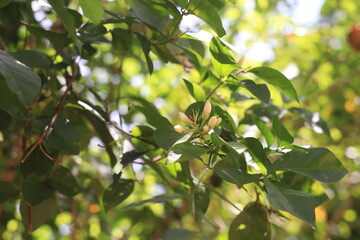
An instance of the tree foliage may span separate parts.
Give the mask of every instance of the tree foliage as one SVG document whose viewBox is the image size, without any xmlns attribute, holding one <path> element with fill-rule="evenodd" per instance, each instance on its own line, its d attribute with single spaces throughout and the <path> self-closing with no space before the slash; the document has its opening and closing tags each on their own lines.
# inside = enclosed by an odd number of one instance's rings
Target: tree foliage
<svg viewBox="0 0 360 240">
<path fill-rule="evenodd" d="M 76 239 L 224 239 L 276 239 L 298 231 L 301 225 L 305 230 L 302 239 L 332 236 L 334 226 L 319 220 L 325 208 L 333 184 L 339 182 L 353 166 L 339 159 L 347 145 L 335 146 L 341 139 L 342 130 L 337 129 L 351 121 L 351 117 L 342 115 L 345 109 L 347 115 L 358 115 L 355 101 L 357 88 L 350 86 L 342 93 L 337 87 L 350 83 L 358 56 L 344 54 L 349 48 L 325 38 L 323 46 L 318 46 L 321 34 L 310 32 L 305 36 L 286 34 L 276 27 L 295 26 L 285 15 L 272 16 L 276 8 L 289 6 L 286 1 L 166 0 L 140 0 L 122 1 L 76 0 L 22 1 L 0 2 L 0 173 L 3 177 L 0 183 L 0 233 L 5 240 L 18 236 L 39 239 L 64 237 Z M 260 40 L 277 41 L 282 47 L 271 47 L 277 56 L 272 63 L 250 60 L 236 49 L 236 42 L 251 29 Z M 206 32 L 180 24 L 192 16 L 212 37 L 206 41 L 198 34 Z M 336 16 L 334 3 L 327 0 L 322 9 L 324 19 Z M 281 70 L 291 66 L 300 71 L 292 81 Z M 317 27 L 320 33 L 329 29 L 340 35 L 335 27 L 325 23 Z M 348 63 L 332 68 L 340 57 L 347 58 Z M 336 97 L 347 98 L 345 106 L 334 97 L 326 96 L 334 93 Z M 323 118 L 324 114 L 333 127 L 329 128 Z M 274 37 L 261 35 L 264 29 Z M 267 25 L 266 20 L 273 20 L 273 28 Z M 296 223 L 295 230 L 284 226 Z M 245 3 L 254 3 L 252 11 Z M 333 78 L 343 78 L 338 83 Z M 337 198 L 330 200 L 337 205 Z M 321 235 L 318 231 L 327 227 Z M 349 11 L 344 4 L 343 11 Z"/>
</svg>

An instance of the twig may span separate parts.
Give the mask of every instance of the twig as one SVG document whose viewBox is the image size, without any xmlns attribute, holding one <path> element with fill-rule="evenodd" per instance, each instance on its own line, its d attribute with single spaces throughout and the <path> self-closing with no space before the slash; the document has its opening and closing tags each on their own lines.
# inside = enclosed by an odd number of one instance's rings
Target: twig
<svg viewBox="0 0 360 240">
<path fill-rule="evenodd" d="M 72 87 L 73 82 L 75 79 L 77 72 L 78 68 L 78 64 L 75 64 L 74 68 L 73 66 L 73 71 L 72 76 L 68 79 L 67 83 L 67 87 L 61 98 L 59 103 L 56 109 L 56 111 L 52 118 L 50 122 L 45 128 L 45 129 L 41 135 L 39 136 L 37 140 L 33 145 L 28 151 L 22 159 L 21 162 L 24 163 L 35 149 L 43 140 L 54 126 L 55 122 L 59 116 L 60 113 L 63 109 L 67 96 L 70 91 Z M 68 76 L 66 73 L 64 77 Z"/>
</svg>

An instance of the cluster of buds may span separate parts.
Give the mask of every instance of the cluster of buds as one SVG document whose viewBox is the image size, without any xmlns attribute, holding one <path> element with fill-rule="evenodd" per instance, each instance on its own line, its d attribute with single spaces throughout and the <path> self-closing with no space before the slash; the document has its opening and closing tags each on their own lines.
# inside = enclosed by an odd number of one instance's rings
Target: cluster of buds
<svg viewBox="0 0 360 240">
<path fill-rule="evenodd" d="M 210 117 L 212 106 L 210 102 L 206 100 L 202 114 L 201 119 L 201 124 L 197 124 L 198 117 L 198 113 L 195 113 L 194 116 L 188 116 L 185 114 L 181 112 L 179 112 L 179 116 L 180 120 L 184 123 L 184 127 L 183 125 L 178 125 L 174 126 L 175 131 L 179 133 L 184 134 L 190 132 L 198 132 L 202 134 L 202 135 L 206 134 L 211 130 L 213 129 L 221 123 L 222 119 L 215 116 Z"/>
</svg>

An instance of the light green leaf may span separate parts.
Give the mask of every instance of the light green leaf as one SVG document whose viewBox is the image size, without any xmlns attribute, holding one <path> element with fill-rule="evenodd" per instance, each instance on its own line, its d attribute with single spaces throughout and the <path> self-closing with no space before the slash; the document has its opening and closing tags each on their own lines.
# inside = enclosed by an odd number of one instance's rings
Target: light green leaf
<svg viewBox="0 0 360 240">
<path fill-rule="evenodd" d="M 252 114 L 251 113 L 251 118 L 253 122 L 253 124 L 254 122 L 262 134 L 264 136 L 269 147 L 274 143 L 274 136 L 271 131 L 262 120 L 259 119 L 256 115 Z"/>
<path fill-rule="evenodd" d="M 91 20 L 94 24 L 98 25 L 101 21 L 104 14 L 104 10 L 102 5 L 99 0 L 79 0 L 80 5 L 82 10 L 83 10 L 84 15 Z"/>
<path fill-rule="evenodd" d="M 289 80 L 280 72 L 272 68 L 266 67 L 258 67 L 247 70 L 265 81 L 274 86 L 291 98 L 299 102 L 297 93 L 295 89 Z"/>
<path fill-rule="evenodd" d="M 8 87 L 17 97 L 23 105 L 28 106 L 32 104 L 33 99 L 39 91 L 41 86 L 41 79 L 36 73 L 9 54 L 7 52 L 0 50 L 0 74 L 5 81 Z"/>
<path fill-rule="evenodd" d="M 332 152 L 325 148 L 311 148 L 308 152 L 300 151 L 293 151 L 287 154 L 270 166 L 268 170 L 271 172 L 280 171 L 289 171 L 297 173 L 317 180 L 322 182 L 329 183 L 335 183 L 341 180 L 348 172 L 343 166 L 339 159 L 335 156 Z"/>
<path fill-rule="evenodd" d="M 206 96 L 205 92 L 202 87 L 199 86 L 199 85 L 191 83 L 190 81 L 183 79 L 188 90 L 192 97 L 197 101 L 204 101 L 206 100 Z"/>
<path fill-rule="evenodd" d="M 64 26 L 73 40 L 77 39 L 76 38 L 76 34 L 75 21 L 73 16 L 64 6 L 64 1 L 60 0 L 48 0 L 49 4 L 53 7 L 54 10 L 59 16 L 62 21 Z"/>
<path fill-rule="evenodd" d="M 215 32 L 219 37 L 223 37 L 226 33 L 226 32 L 222 24 L 221 18 L 219 17 L 217 9 L 212 6 L 208 1 L 209 0 L 195 0 L 190 2 L 190 3 L 189 9 L 194 9 L 193 11 L 189 11 L 191 12 L 195 15 L 200 18 L 210 26 Z"/>
<path fill-rule="evenodd" d="M 265 177 L 264 180 L 268 199 L 271 203 L 273 205 L 280 210 L 286 211 L 295 216 L 301 219 L 313 227 L 315 227 L 315 214 L 314 207 L 315 209 L 314 197 L 310 194 L 303 192 L 285 188 L 279 186 L 274 184 Z"/>
<path fill-rule="evenodd" d="M 275 137 L 276 135 L 277 141 L 277 142 L 280 147 L 289 145 L 293 143 L 294 139 L 287 130 L 282 124 L 279 120 L 277 116 L 274 116 L 272 119 L 272 123 L 273 123 L 272 127 Z"/>
<path fill-rule="evenodd" d="M 229 51 L 229 49 L 226 45 L 222 43 L 220 39 L 216 37 L 213 37 L 210 43 L 210 50 L 212 63 L 214 66 L 215 70 L 219 77 L 223 77 L 228 75 L 233 71 L 240 68 L 240 66 L 235 60 L 232 56 Z"/>
<path fill-rule="evenodd" d="M 266 240 L 270 239 L 271 235 L 270 229 L 270 225 L 268 221 L 268 217 L 266 212 L 262 205 L 256 202 L 247 205 L 243 210 L 233 221 L 230 226 L 229 230 L 228 239 L 231 240 L 247 239 L 256 240 Z"/>
</svg>

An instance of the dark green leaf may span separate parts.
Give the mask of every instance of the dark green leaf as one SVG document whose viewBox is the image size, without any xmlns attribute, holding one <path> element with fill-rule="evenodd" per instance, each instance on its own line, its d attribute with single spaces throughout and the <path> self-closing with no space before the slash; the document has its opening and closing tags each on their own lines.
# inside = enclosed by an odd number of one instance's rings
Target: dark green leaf
<svg viewBox="0 0 360 240">
<path fill-rule="evenodd" d="M 105 207 L 106 211 L 107 211 L 116 206 L 126 199 L 133 192 L 135 185 L 135 184 L 134 180 L 126 179 L 120 179 L 118 183 L 114 186 L 112 185 L 104 191 L 102 199 L 104 207 Z"/>
<path fill-rule="evenodd" d="M 230 226 L 229 232 L 228 236 L 229 240 L 250 239 L 253 240 L 268 240 L 271 236 L 270 225 L 268 221 L 267 213 L 260 203 L 254 202 L 256 203 L 251 203 L 247 205 L 244 209 L 233 221 Z"/>
<path fill-rule="evenodd" d="M 209 206 L 210 200 L 210 191 L 206 188 L 202 186 L 198 186 L 196 189 L 196 191 L 194 194 L 194 202 L 195 220 L 198 222 L 200 222 L 205 214 Z"/>
<path fill-rule="evenodd" d="M 19 51 L 10 53 L 11 55 L 26 65 L 31 68 L 38 68 L 49 69 L 49 57 L 44 54 L 37 51 L 31 50 L 23 50 Z"/>
<path fill-rule="evenodd" d="M 287 154 L 281 159 L 272 164 L 269 169 L 270 172 L 281 171 L 289 171 L 304 175 L 322 182 L 331 183 L 335 183 L 341 180 L 348 172 L 343 166 L 339 160 L 332 152 L 325 148 L 311 148 L 308 152 L 300 151 L 293 151 Z"/>
<path fill-rule="evenodd" d="M 222 43 L 220 39 L 216 37 L 213 37 L 210 43 L 210 50 L 212 63 L 218 76 L 223 77 L 228 75 L 233 71 L 240 68 L 240 66 L 235 60 L 230 53 L 228 47 Z"/>
<path fill-rule="evenodd" d="M 15 198 L 19 196 L 20 190 L 15 187 L 13 183 L 2 181 L 0 181 L 0 203 L 4 203 L 6 201 L 10 199 Z"/>
<path fill-rule="evenodd" d="M 185 229 L 167 229 L 165 232 L 163 238 L 162 236 L 162 240 L 187 240 L 194 239 L 195 232 Z"/>
<path fill-rule="evenodd" d="M 108 128 L 105 122 L 97 116 L 92 112 L 87 110 L 80 111 L 91 123 L 98 134 L 101 140 L 104 144 L 107 152 L 109 156 L 112 168 L 118 161 L 118 159 L 114 153 L 113 147 L 114 145 L 114 140 L 111 134 L 110 133 Z"/>
<path fill-rule="evenodd" d="M 265 186 L 267 194 L 267 198 L 271 203 L 273 205 L 280 210 L 286 211 L 295 216 L 301 219 L 313 227 L 315 227 L 315 214 L 314 209 L 315 205 L 313 195 L 303 192 L 285 188 L 274 184 L 265 177 Z"/>
<path fill-rule="evenodd" d="M 257 181 L 262 175 L 263 174 L 248 174 L 243 172 L 239 169 L 227 168 L 215 168 L 215 173 L 219 176 L 226 181 L 233 183 L 241 187 L 245 184 Z"/>
<path fill-rule="evenodd" d="M 0 3 L 0 8 L 6 7 L 6 6 L 12 2 L 12 0 L 1 0 Z"/>
<path fill-rule="evenodd" d="M 274 116 L 272 119 L 272 124 L 273 122 L 272 128 L 277 139 L 278 146 L 282 147 L 283 146 L 289 145 L 293 143 L 294 139 L 287 130 L 282 124 L 279 120 L 277 116 Z"/>
<path fill-rule="evenodd" d="M 221 19 L 218 14 L 218 12 L 216 8 L 214 8 L 208 0 L 194 0 L 190 2 L 190 4 L 189 9 L 193 9 L 192 13 L 203 20 L 205 22 L 212 28 L 219 37 L 223 37 L 226 33 L 225 29 L 223 27 Z"/>
<path fill-rule="evenodd" d="M 318 133 L 322 133 L 326 134 L 330 136 L 330 132 L 328 127 L 326 123 L 321 117 L 319 113 L 314 113 L 304 109 L 300 108 L 292 108 L 291 111 L 300 113 L 300 115 L 305 121 L 305 122 L 309 124 L 314 131 Z"/>
<path fill-rule="evenodd" d="M 29 156 L 25 162 L 21 164 L 21 170 L 23 174 L 25 177 L 30 174 L 34 173 L 40 176 L 46 174 L 44 173 L 48 173 L 53 166 L 54 165 L 54 161 L 45 156 L 38 146 L 36 147 L 32 153 Z M 44 148 L 45 152 L 47 149 Z M 32 148 L 30 146 L 28 149 Z"/>
<path fill-rule="evenodd" d="M 104 14 L 104 10 L 102 5 L 99 0 L 80 0 L 79 2 L 85 16 L 91 20 L 94 24 L 98 25 L 101 21 Z"/>
<path fill-rule="evenodd" d="M 64 26 L 74 41 L 76 38 L 76 34 L 75 21 L 73 15 L 71 14 L 67 10 L 64 6 L 64 2 L 61 0 L 48 0 L 49 4 L 53 7 L 54 10 L 58 15 L 62 21 Z"/>
<path fill-rule="evenodd" d="M 233 119 L 229 113 L 218 106 L 216 106 L 214 107 L 214 111 L 220 118 L 221 116 L 222 120 L 220 124 L 220 126 L 226 130 L 227 131 L 231 133 L 235 133 L 236 132 L 236 128 L 235 123 Z"/>
<path fill-rule="evenodd" d="M 12 119 L 10 115 L 5 111 L 1 109 L 1 104 L 0 107 L 0 131 L 7 129 L 10 124 Z M 1 82 L 1 78 L 0 80 Z M 1 96 L 0 98 L 1 100 Z"/>
<path fill-rule="evenodd" d="M 269 103 L 270 101 L 270 92 L 266 84 L 256 84 L 254 81 L 250 80 L 242 80 L 241 82 L 245 88 L 249 91 L 255 96 L 265 103 Z"/>
<path fill-rule="evenodd" d="M 298 98 L 297 93 L 295 89 L 289 80 L 280 72 L 272 68 L 266 67 L 257 67 L 249 70 L 247 71 L 254 74 L 277 88 L 285 94 L 291 98 L 299 102 Z"/>
<path fill-rule="evenodd" d="M 67 196 L 72 197 L 79 193 L 81 190 L 77 182 L 77 181 L 69 169 L 64 167 L 60 165 L 58 165 L 54 170 L 51 175 L 51 177 L 48 182 L 51 186 L 52 186 L 60 193 Z"/>
<path fill-rule="evenodd" d="M 139 158 L 145 154 L 145 152 L 138 152 L 134 151 L 130 151 L 125 153 L 124 153 L 121 160 L 121 165 L 122 163 L 123 167 L 125 167 L 130 163 L 135 160 Z"/>
<path fill-rule="evenodd" d="M 133 36 L 131 32 L 127 30 L 119 28 L 116 28 L 111 31 L 112 36 L 112 46 L 115 51 L 121 53 L 131 50 Z"/>
<path fill-rule="evenodd" d="M 46 183 L 40 181 L 38 175 L 34 174 L 27 175 L 24 179 L 22 186 L 22 192 L 24 197 L 26 201 L 32 205 L 36 205 L 39 204 L 49 198 L 54 194 L 55 190 L 53 187 Z"/>
<path fill-rule="evenodd" d="M 32 103 L 33 99 L 39 91 L 41 86 L 41 81 L 39 76 L 29 68 L 27 67 L 12 56 L 4 51 L 0 50 L 0 74 L 5 81 L 10 90 L 15 94 L 22 104 L 29 107 Z"/>
<path fill-rule="evenodd" d="M 146 204 L 153 203 L 160 203 L 176 199 L 184 198 L 184 196 L 179 194 L 173 194 L 171 195 L 159 195 L 149 199 L 134 203 L 128 205 L 122 208 L 123 209 L 125 210 L 137 207 L 142 206 Z"/>
<path fill-rule="evenodd" d="M 271 131 L 262 120 L 259 119 L 256 115 L 252 114 L 251 117 L 252 120 L 256 125 L 262 134 L 265 138 L 268 145 L 269 148 L 274 142 L 274 136 Z"/>
<path fill-rule="evenodd" d="M 35 25 L 27 25 L 27 29 L 33 34 L 37 35 L 41 37 L 44 37 L 50 40 L 50 42 L 54 45 L 55 49 L 61 49 L 67 46 L 71 43 L 71 40 L 66 34 L 49 31 L 45 30 L 42 28 Z"/>
<path fill-rule="evenodd" d="M 192 97 L 197 101 L 204 101 L 206 100 L 206 96 L 205 92 L 202 87 L 199 86 L 199 85 L 191 83 L 190 81 L 183 79 L 188 90 Z"/>
<path fill-rule="evenodd" d="M 55 123 L 52 129 L 44 140 L 43 142 L 49 150 L 56 150 L 63 151 L 67 152 L 71 154 L 79 154 L 80 150 L 80 135 L 78 131 L 71 125 L 69 121 L 62 118 L 58 118 Z M 50 119 L 38 118 L 40 119 L 35 120 L 32 125 L 36 130 L 39 135 L 43 132 L 46 126 L 50 123 Z"/>
<path fill-rule="evenodd" d="M 156 29 L 160 32 L 164 27 L 161 17 L 151 11 L 151 2 L 150 4 L 143 0 L 133 0 L 134 4 L 134 9 L 133 7 L 130 11 L 131 15 L 142 21 L 144 23 L 151 27 Z"/>
</svg>

